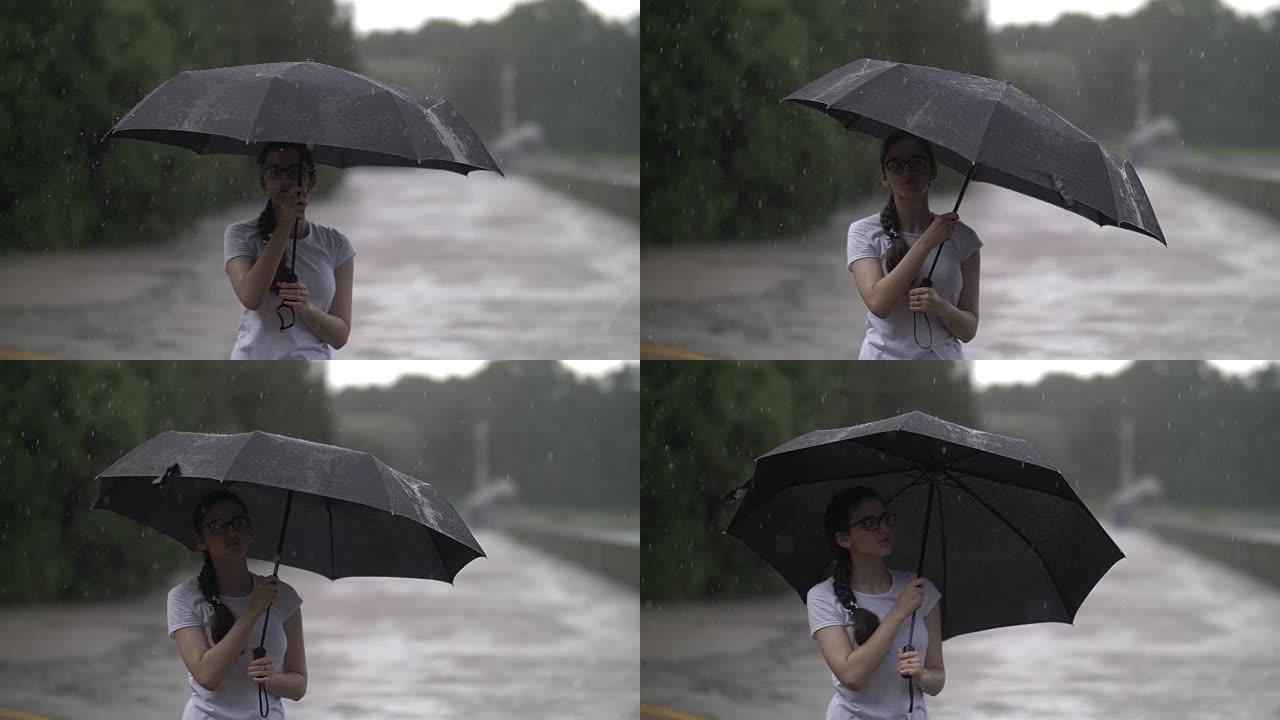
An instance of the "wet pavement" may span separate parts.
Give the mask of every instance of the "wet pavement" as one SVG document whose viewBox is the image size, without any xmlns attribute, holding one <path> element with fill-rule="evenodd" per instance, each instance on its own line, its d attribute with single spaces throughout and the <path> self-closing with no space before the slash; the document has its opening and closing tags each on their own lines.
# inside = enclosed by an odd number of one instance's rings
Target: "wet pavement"
<svg viewBox="0 0 1280 720">
<path fill-rule="evenodd" d="M 1114 718 L 1280 718 L 1280 624 L 1280 590 L 1162 542 L 1139 530 L 1108 530 L 1127 556 L 1108 573 L 1081 607 L 1074 625 L 1046 624 L 1001 629 L 952 638 L 942 646 L 948 676 L 942 694 L 926 699 L 933 720 L 972 718 L 988 719 L 1107 720 Z M 832 693 L 829 673 L 815 642 L 809 637 L 804 607 L 794 595 L 770 599 L 645 608 L 642 615 L 642 702 L 661 711 L 673 710 L 699 717 L 741 720 L 822 717 Z"/>
<path fill-rule="evenodd" d="M 959 213 L 962 220 L 976 229 L 983 241 L 980 322 L 977 338 L 964 347 L 967 358 L 1082 359 L 1111 358 L 1188 359 L 1280 356 L 1280 285 L 1274 281 L 1280 261 L 1280 221 L 1198 190 L 1152 167 L 1140 171 L 1170 246 L 1166 248 L 1151 238 L 1114 228 L 1100 228 L 1081 217 L 986 183 L 970 185 Z M 648 347 L 726 358 L 755 359 L 856 358 L 864 333 L 866 311 L 844 262 L 847 224 L 881 209 L 883 200 L 838 213 L 829 222 L 794 239 L 763 243 L 645 249 L 642 254 L 641 338 Z M 937 193 L 930 201 L 935 213 L 953 208 L 956 194 Z"/>
<path fill-rule="evenodd" d="M 477 537 L 489 555 L 464 567 L 455 584 L 388 578 L 347 578 L 334 582 L 310 573 L 282 567 L 280 575 L 302 595 L 310 683 L 302 702 L 285 701 L 286 713 L 294 720 L 365 718 L 426 718 L 466 720 L 490 718 L 639 718 L 639 602 L 635 591 L 518 544 L 504 535 L 480 532 Z M 188 693 L 185 668 L 165 628 L 165 589 L 132 602 L 0 611 L 0 706 L 62 718 L 169 720 L 180 715 Z M 253 561 L 253 572 L 270 573 L 270 565 Z"/>
<path fill-rule="evenodd" d="M 354 167 L 334 194 L 312 203 L 308 218 L 346 233 L 357 250 L 352 338 L 335 356 L 340 359 L 636 358 L 639 329 L 639 226 L 523 177 L 474 173 L 471 177 L 400 169 Z M 47 255 L 11 255 L 0 266 L 0 349 L 73 358 L 226 359 L 233 347 L 240 309 L 225 272 L 222 255 L 223 230 L 230 223 L 255 218 L 263 205 L 257 201 L 223 209 L 202 219 L 172 243 L 137 248 L 88 250 Z"/>
</svg>

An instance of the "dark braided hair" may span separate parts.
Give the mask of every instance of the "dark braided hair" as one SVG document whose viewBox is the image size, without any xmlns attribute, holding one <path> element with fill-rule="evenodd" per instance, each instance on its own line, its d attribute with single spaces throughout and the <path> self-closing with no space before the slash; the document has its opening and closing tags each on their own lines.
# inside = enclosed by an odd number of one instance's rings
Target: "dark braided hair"
<svg viewBox="0 0 1280 720">
<path fill-rule="evenodd" d="M 880 214 L 880 224 L 886 234 L 891 240 L 891 245 L 885 260 L 887 272 L 891 272 L 907 253 L 908 248 L 898 228 L 899 218 L 892 190 L 886 205 Z M 931 146 L 921 138 L 904 131 L 898 130 L 887 136 L 882 143 L 880 154 L 880 165 L 882 173 L 886 172 L 884 166 L 890 147 L 901 140 L 916 140 L 922 145 L 928 158 L 931 171 L 936 171 L 936 163 Z"/>
<path fill-rule="evenodd" d="M 286 143 L 282 142 L 265 144 L 260 151 L 257 159 L 259 182 L 265 185 L 265 165 L 266 157 L 270 152 L 292 148 L 299 151 L 302 165 L 308 173 L 298 181 L 304 184 L 316 176 L 316 169 L 311 151 L 304 145 L 296 143 Z M 275 210 L 269 198 L 265 207 L 258 218 L 257 227 L 263 242 L 269 241 L 270 237 L 276 226 Z"/>
<path fill-rule="evenodd" d="M 229 608 L 221 602 L 216 573 L 210 554 L 207 550 L 203 551 L 204 563 L 198 578 L 198 584 L 202 594 L 214 610 L 214 619 L 211 634 L 214 645 L 228 633 L 235 622 L 236 618 Z M 225 502 L 231 502 L 237 504 L 245 514 L 249 515 L 248 508 L 238 496 L 226 489 L 216 489 L 205 495 L 197 504 L 193 513 L 193 525 L 197 535 L 203 533 L 203 524 L 206 516 L 215 505 Z"/>
<path fill-rule="evenodd" d="M 852 559 L 847 549 L 840 546 L 835 539 L 835 534 L 847 532 L 851 513 L 857 506 L 870 499 L 883 501 L 875 491 L 865 486 L 859 486 L 841 491 L 830 500 L 824 514 L 824 528 L 834 560 L 834 591 L 838 600 L 850 615 L 854 629 L 854 639 L 858 645 L 864 644 L 880 625 L 880 618 L 874 613 L 858 606 L 851 584 L 852 572 Z"/>
</svg>

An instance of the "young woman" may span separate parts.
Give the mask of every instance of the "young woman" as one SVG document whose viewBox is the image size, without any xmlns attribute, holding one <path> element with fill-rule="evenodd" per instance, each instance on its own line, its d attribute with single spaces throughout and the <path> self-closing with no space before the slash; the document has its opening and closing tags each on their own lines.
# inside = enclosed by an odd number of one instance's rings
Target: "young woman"
<svg viewBox="0 0 1280 720">
<path fill-rule="evenodd" d="M 355 252 L 349 240 L 340 231 L 308 221 L 305 215 L 309 196 L 316 186 L 316 172 L 309 149 L 297 144 L 273 144 L 264 146 L 258 157 L 260 190 L 267 196 L 267 205 L 257 219 L 228 225 L 224 237 L 224 266 L 242 308 L 240 326 L 231 359 L 328 359 L 349 340 L 352 318 L 352 292 Z M 296 268 L 292 235 L 297 224 Z M 297 278 L 287 276 L 290 268 Z"/>
<path fill-rule="evenodd" d="M 251 574 L 247 567 L 247 551 L 253 539 L 251 518 L 245 504 L 229 490 L 214 490 L 199 502 L 192 517 L 197 547 L 203 551 L 204 565 L 199 575 L 171 589 L 168 596 L 168 627 L 189 672 L 190 695 L 182 716 L 183 720 L 243 720 L 260 717 L 260 686 L 266 689 L 268 718 L 285 718 L 281 697 L 299 701 L 306 692 L 307 677 L 300 598 L 292 587 L 276 578 Z M 253 650 L 262 639 L 262 621 L 269 605 L 271 609 L 265 644 L 266 656 L 253 660 Z"/>
<path fill-rule="evenodd" d="M 923 693 L 938 695 L 946 682 L 941 643 L 940 594 L 931 582 L 912 574 L 888 569 L 883 559 L 892 553 L 895 515 L 885 512 L 882 500 L 870 488 L 858 487 L 840 492 L 829 503 L 824 516 L 824 528 L 835 562 L 833 576 L 809 589 L 807 596 L 809 627 L 830 669 L 835 692 L 827 708 L 826 720 L 897 720 L 903 718 L 915 701 L 910 720 L 928 720 Z M 901 652 L 908 643 L 912 616 L 916 609 L 913 646 L 926 651 Z"/>
<path fill-rule="evenodd" d="M 960 343 L 971 341 L 977 332 L 981 241 L 970 227 L 960 224 L 956 213 L 934 215 L 929 208 L 928 191 L 937 176 L 937 166 L 929 143 L 900 130 L 886 137 L 881 146 L 881 182 L 891 193 L 883 212 L 852 222 L 847 236 L 847 264 L 868 311 L 865 337 L 858 359 L 964 359 Z M 920 286 L 932 269 L 932 287 Z"/>
</svg>

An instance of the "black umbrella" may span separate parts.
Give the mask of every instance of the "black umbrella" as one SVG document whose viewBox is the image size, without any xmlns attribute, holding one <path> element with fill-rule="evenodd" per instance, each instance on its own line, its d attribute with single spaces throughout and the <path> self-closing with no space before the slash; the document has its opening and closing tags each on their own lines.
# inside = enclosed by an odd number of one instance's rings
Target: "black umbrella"
<svg viewBox="0 0 1280 720">
<path fill-rule="evenodd" d="M 465 174 L 477 169 L 502 172 L 479 138 L 453 106 L 443 98 L 422 96 L 402 86 L 381 82 L 347 70 L 311 61 L 259 64 L 180 72 L 150 92 L 108 132 L 107 137 L 145 140 L 183 147 L 200 154 L 256 155 L 263 143 L 289 142 L 309 146 L 316 162 L 342 168 L 364 165 L 433 168 Z"/>
<path fill-rule="evenodd" d="M 309 147 L 315 162 L 343 168 L 362 165 L 414 167 L 445 170 L 465 174 L 478 169 L 503 173 L 470 125 L 446 99 L 419 95 L 407 88 L 320 63 L 307 61 L 259 64 L 180 72 L 154 89 L 138 103 L 107 133 L 106 137 L 142 140 L 183 147 L 200 154 L 232 154 L 256 156 L 264 143 L 296 143 Z M 294 220 L 292 260 L 278 270 L 277 281 L 295 282 L 298 221 Z M 283 318 L 284 303 L 277 309 L 283 332 L 294 323 Z"/>
<path fill-rule="evenodd" d="M 1007 82 L 948 70 L 872 59 L 860 59 L 827 74 L 783 99 L 823 111 L 850 129 L 883 139 L 896 130 L 904 130 L 931 143 L 938 161 L 967 176 L 955 207 L 957 211 L 970 180 L 998 185 L 1076 213 L 1102 226 L 1110 225 L 1144 234 L 1166 243 L 1142 183 L 1132 165 L 1109 150 L 1055 112 Z"/>
<path fill-rule="evenodd" d="M 142 523 L 196 551 L 190 517 L 197 502 L 212 489 L 230 486 L 253 511 L 255 531 L 277 539 L 273 556 L 267 546 L 251 546 L 250 556 L 275 562 L 274 576 L 281 562 L 328 577 L 377 576 L 433 579 L 452 583 L 462 566 L 485 554 L 452 505 L 429 484 L 395 470 L 368 453 L 257 431 L 230 435 L 166 431 L 141 444 L 98 475 L 100 494 L 92 507 L 109 510 Z M 268 608 L 255 658 L 263 657 Z"/>
<path fill-rule="evenodd" d="M 1105 573 L 1124 556 L 1059 472 L 1047 465 L 1027 441 L 970 429 L 917 411 L 850 428 L 815 431 L 793 439 L 758 458 L 752 479 L 731 493 L 729 499 L 742 502 L 725 532 L 736 536 L 779 572 L 804 600 L 809 589 L 831 575 L 832 562 L 821 516 L 829 499 L 845 488 L 862 485 L 875 489 L 898 519 L 897 531 L 904 537 L 921 536 L 919 547 L 898 547 L 886 562 L 891 568 L 914 571 L 923 578 L 926 567 L 943 595 L 942 639 L 988 629 L 1042 622 L 1071 623 L 1084 600 Z"/>
</svg>

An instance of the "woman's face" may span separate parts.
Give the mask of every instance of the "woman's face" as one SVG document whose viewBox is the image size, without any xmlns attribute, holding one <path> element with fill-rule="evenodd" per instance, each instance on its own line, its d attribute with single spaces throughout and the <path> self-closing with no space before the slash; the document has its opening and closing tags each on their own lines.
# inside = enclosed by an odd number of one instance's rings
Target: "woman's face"
<svg viewBox="0 0 1280 720">
<path fill-rule="evenodd" d="M 262 168 L 260 185 L 263 191 L 278 208 L 290 204 L 296 205 L 301 212 L 305 212 L 310 193 L 316 185 L 316 178 L 310 175 L 302 164 L 300 151 L 296 148 L 289 148 L 271 150 L 265 157 Z"/>
<path fill-rule="evenodd" d="M 224 502 L 214 505 L 207 514 L 202 523 L 200 532 L 197 536 L 197 547 L 202 551 L 206 550 L 213 556 L 224 559 L 234 559 L 246 556 L 253 538 L 251 521 L 242 507 L 233 502 Z"/>
<path fill-rule="evenodd" d="M 846 549 L 850 548 L 863 555 L 880 556 L 889 556 L 893 549 L 893 530 L 883 519 L 885 511 L 883 504 L 879 500 L 869 499 L 860 504 L 851 511 L 848 522 L 847 534 L 837 534 L 837 542 Z M 863 525 L 864 521 L 868 525 L 878 525 L 877 530 L 869 530 Z"/>
<path fill-rule="evenodd" d="M 937 177 L 936 167 L 929 163 L 926 149 L 921 141 L 916 139 L 906 138 L 894 142 L 887 151 L 882 169 L 882 181 L 895 195 L 912 198 L 923 196 Z M 923 167 L 912 169 L 911 164 L 921 165 L 923 160 Z"/>
</svg>

